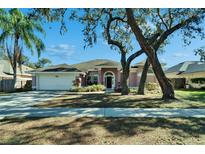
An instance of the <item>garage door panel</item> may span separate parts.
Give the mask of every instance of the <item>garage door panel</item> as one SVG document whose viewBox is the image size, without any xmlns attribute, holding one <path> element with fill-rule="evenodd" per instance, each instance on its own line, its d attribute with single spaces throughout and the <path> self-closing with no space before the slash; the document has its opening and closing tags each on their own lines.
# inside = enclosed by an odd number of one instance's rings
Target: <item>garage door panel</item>
<svg viewBox="0 0 205 154">
<path fill-rule="evenodd" d="M 39 75 L 39 90 L 69 90 L 72 86 L 74 78 L 75 80 L 75 75 L 73 74 L 60 74 L 62 75 L 54 74 L 50 75 L 52 74 L 45 75 L 43 74 L 41 75 Z"/>
</svg>

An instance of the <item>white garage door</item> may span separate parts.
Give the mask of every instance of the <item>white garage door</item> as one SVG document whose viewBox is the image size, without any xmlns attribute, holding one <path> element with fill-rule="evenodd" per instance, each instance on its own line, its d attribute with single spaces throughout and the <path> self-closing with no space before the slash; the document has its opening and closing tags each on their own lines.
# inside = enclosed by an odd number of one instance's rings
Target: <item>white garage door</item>
<svg viewBox="0 0 205 154">
<path fill-rule="evenodd" d="M 71 74 L 39 74 L 39 86 L 38 90 L 69 90 L 71 88 L 73 84 L 73 80 L 75 80 L 75 74 L 69 73 Z"/>
</svg>

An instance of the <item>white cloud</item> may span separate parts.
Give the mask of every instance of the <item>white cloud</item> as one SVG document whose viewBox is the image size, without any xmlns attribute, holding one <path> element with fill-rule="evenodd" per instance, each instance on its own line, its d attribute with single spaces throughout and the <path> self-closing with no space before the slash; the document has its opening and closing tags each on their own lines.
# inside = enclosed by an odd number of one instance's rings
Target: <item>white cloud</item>
<svg viewBox="0 0 205 154">
<path fill-rule="evenodd" d="M 188 57 L 188 54 L 187 53 L 177 52 L 172 55 L 175 57 L 180 58 L 184 57 Z"/>
<path fill-rule="evenodd" d="M 51 57 L 53 57 L 61 59 L 66 59 L 70 57 L 74 52 L 75 47 L 74 45 L 64 44 L 61 44 L 57 45 L 51 45 L 50 47 L 46 48 L 46 53 Z"/>
</svg>

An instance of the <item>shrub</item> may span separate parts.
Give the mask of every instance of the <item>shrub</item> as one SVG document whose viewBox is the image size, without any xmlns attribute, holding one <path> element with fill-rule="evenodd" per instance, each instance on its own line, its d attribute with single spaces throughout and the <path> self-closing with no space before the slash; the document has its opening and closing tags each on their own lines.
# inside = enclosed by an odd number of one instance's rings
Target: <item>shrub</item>
<svg viewBox="0 0 205 154">
<path fill-rule="evenodd" d="M 149 82 L 145 84 L 146 89 L 149 91 L 155 90 L 158 89 L 158 84 L 157 83 Z"/>
<path fill-rule="evenodd" d="M 145 87 L 146 93 L 150 93 L 154 94 L 157 93 L 161 93 L 161 90 L 159 84 L 153 82 L 149 82 L 145 84 Z"/>
<path fill-rule="evenodd" d="M 129 92 L 132 93 L 136 94 L 138 90 L 138 88 L 129 88 Z"/>
<path fill-rule="evenodd" d="M 32 82 L 33 81 L 30 80 L 26 81 L 26 83 L 23 88 L 22 90 L 24 91 L 28 91 L 32 90 Z"/>
<path fill-rule="evenodd" d="M 104 91 L 105 90 L 105 86 L 103 85 L 90 85 L 92 86 L 82 87 L 76 87 L 71 89 L 70 91 L 73 92 L 91 92 Z"/>
</svg>

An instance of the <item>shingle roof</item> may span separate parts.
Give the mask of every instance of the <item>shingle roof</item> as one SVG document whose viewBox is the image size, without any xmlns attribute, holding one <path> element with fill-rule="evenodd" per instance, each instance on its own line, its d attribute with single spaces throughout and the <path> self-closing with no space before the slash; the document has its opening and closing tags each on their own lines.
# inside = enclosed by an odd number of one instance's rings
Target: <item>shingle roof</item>
<svg viewBox="0 0 205 154">
<path fill-rule="evenodd" d="M 175 72 L 179 74 L 182 74 L 198 72 L 205 72 L 205 62 L 195 61 L 187 61 L 180 63 L 172 67 L 171 67 L 164 72 L 167 73 L 171 73 Z"/>
<path fill-rule="evenodd" d="M 93 60 L 80 63 L 71 65 L 72 66 L 78 69 L 86 72 L 87 71 L 89 70 L 87 69 L 93 69 L 97 67 L 104 66 L 110 66 L 117 67 L 121 68 L 121 64 L 118 62 L 110 60 L 104 59 L 95 59 L 97 60 Z"/>
<path fill-rule="evenodd" d="M 80 72 L 82 71 L 70 65 L 65 64 L 61 64 L 59 65 L 55 65 L 44 68 L 40 68 L 33 71 L 31 72 Z"/>
</svg>

